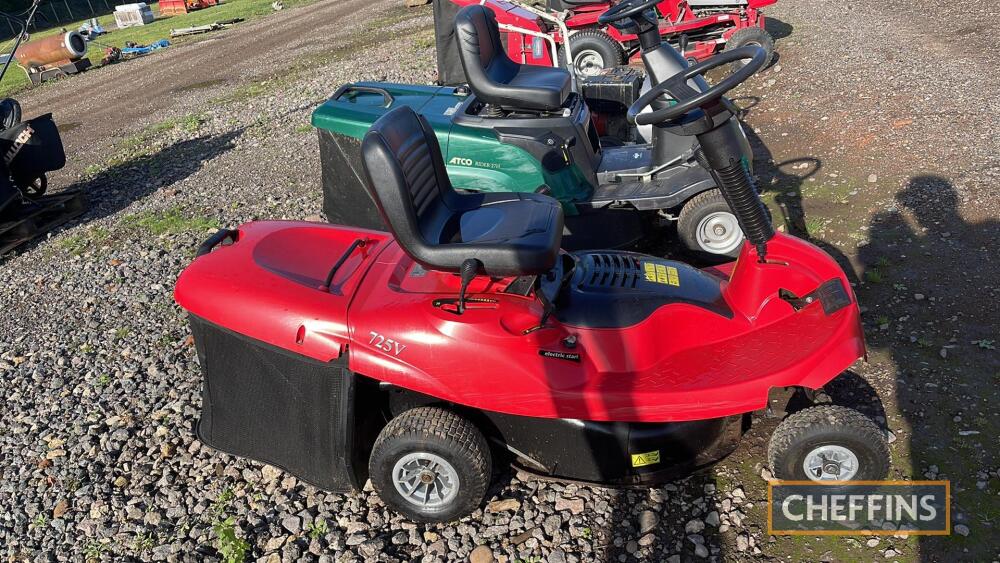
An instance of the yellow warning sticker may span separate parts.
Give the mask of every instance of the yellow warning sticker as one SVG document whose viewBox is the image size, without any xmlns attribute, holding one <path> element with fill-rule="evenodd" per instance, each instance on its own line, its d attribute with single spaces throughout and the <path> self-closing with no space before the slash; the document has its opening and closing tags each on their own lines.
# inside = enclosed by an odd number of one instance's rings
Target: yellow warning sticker
<svg viewBox="0 0 1000 563">
<path fill-rule="evenodd" d="M 648 262 L 643 263 L 644 273 L 646 281 L 679 287 L 680 284 L 678 270 L 674 267 Z"/>
<path fill-rule="evenodd" d="M 660 453 L 659 449 L 654 451 L 631 455 L 631 463 L 633 467 L 640 467 L 660 463 Z"/>
</svg>

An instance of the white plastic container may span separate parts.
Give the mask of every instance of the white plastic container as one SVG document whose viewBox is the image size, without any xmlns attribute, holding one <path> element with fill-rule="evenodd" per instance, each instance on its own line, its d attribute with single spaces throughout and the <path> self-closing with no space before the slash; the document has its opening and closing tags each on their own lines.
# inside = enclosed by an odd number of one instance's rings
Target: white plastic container
<svg viewBox="0 0 1000 563">
<path fill-rule="evenodd" d="M 145 3 L 134 3 L 116 6 L 115 11 L 115 16 L 117 27 L 122 28 L 145 25 L 154 21 L 155 17 L 150 7 Z"/>
</svg>

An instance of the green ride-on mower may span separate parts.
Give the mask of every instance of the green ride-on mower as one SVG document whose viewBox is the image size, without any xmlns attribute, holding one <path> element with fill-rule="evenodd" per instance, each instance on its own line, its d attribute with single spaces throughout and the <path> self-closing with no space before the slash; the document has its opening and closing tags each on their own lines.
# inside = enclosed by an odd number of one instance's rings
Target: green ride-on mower
<svg viewBox="0 0 1000 563">
<path fill-rule="evenodd" d="M 621 248 L 642 240 L 649 227 L 676 223 L 678 237 L 688 251 L 708 260 L 726 260 L 737 256 L 744 236 L 738 222 L 722 194 L 697 142 L 672 123 L 651 123 L 642 116 L 675 103 L 664 96 L 642 100 L 634 69 L 620 69 L 597 78 L 602 83 L 577 86 L 567 69 L 518 64 L 506 56 L 494 13 L 477 4 L 465 7 L 455 17 L 455 33 L 468 84 L 456 87 L 368 82 L 346 84 L 312 114 L 312 123 L 318 130 L 323 171 L 324 211 L 330 222 L 383 230 L 384 224 L 364 187 L 360 153 L 361 140 L 375 120 L 396 107 L 409 106 L 425 118 L 437 134 L 450 180 L 457 189 L 474 192 L 531 192 L 548 194 L 561 202 L 566 216 L 563 246 L 568 249 Z M 659 36 L 654 0 L 625 0 L 601 15 L 601 22 L 639 36 L 643 63 L 653 85 L 689 69 L 687 61 Z M 650 125 L 644 141 L 633 114 L 628 132 L 603 137 L 598 129 L 608 122 L 608 92 L 627 92 L 610 118 L 625 121 L 626 109 L 640 115 L 639 125 Z M 762 66 L 753 62 L 736 69 L 711 91 L 717 97 L 747 79 Z M 727 125 L 736 131 L 744 164 L 752 173 L 752 151 L 736 117 Z M 729 51 L 711 59 L 713 67 L 752 58 Z M 708 84 L 696 72 L 688 82 L 692 88 L 705 93 Z M 614 76 L 625 76 L 631 84 L 614 84 Z M 736 114 L 729 100 L 722 101 Z"/>
</svg>

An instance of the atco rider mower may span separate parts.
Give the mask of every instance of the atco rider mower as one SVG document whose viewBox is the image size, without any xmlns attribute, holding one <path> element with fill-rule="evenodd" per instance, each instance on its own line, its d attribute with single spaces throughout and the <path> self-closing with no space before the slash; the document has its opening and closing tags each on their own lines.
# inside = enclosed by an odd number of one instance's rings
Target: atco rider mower
<svg viewBox="0 0 1000 563">
<path fill-rule="evenodd" d="M 469 86 L 446 87 L 367 82 L 345 85 L 313 113 L 312 122 L 319 132 L 323 172 L 324 212 L 332 223 L 383 230 L 384 224 L 364 186 L 360 152 L 361 140 L 376 119 L 401 106 L 411 107 L 426 119 L 435 131 L 452 184 L 458 189 L 483 193 L 510 192 L 548 194 L 562 202 L 566 216 L 565 249 L 623 248 L 641 239 L 647 226 L 676 223 L 677 233 L 687 249 L 706 258 L 736 257 L 743 237 L 735 216 L 716 187 L 719 181 L 707 165 L 697 140 L 670 126 L 649 126 L 656 122 L 642 121 L 651 142 L 635 142 L 634 137 L 603 140 L 590 107 L 615 106 L 623 123 L 629 106 L 636 110 L 641 80 L 583 88 L 583 95 L 573 91 L 571 74 L 566 69 L 518 64 L 505 56 L 495 15 L 481 5 L 464 7 L 454 19 Z M 654 0 L 627 0 L 604 13 L 600 20 L 639 35 L 645 67 L 654 84 L 687 69 L 687 61 L 659 38 Z M 714 95 L 734 114 L 735 108 L 720 96 L 751 76 L 763 63 L 741 66 Z M 751 168 L 752 150 L 735 116 L 731 117 L 734 139 L 745 167 Z M 702 90 L 708 85 L 697 75 L 691 83 Z M 647 100 L 643 106 L 667 105 L 665 101 Z M 738 60 L 723 52 L 726 61 Z M 623 95 L 611 101 L 613 91 Z"/>
<path fill-rule="evenodd" d="M 721 95 L 728 83 L 697 91 L 687 81 L 736 57 L 760 65 L 764 52 L 751 46 L 694 66 L 656 85 L 638 104 L 654 103 L 663 94 L 676 102 L 631 118 L 696 137 L 747 237 L 736 262 L 704 271 L 679 262 L 623 251 L 560 251 L 564 212 L 556 199 L 538 193 L 461 193 L 452 185 L 431 123 L 403 105 L 378 118 L 362 143 L 362 175 L 389 232 L 307 222 L 252 222 L 210 237 L 176 283 L 175 298 L 188 311 L 205 380 L 199 437 L 211 447 L 276 465 L 318 487 L 341 492 L 361 487 L 369 478 L 386 504 L 416 521 L 441 523 L 468 515 L 482 504 L 498 460 L 550 477 L 621 486 L 652 486 L 715 462 L 733 451 L 756 410 L 766 408 L 780 390 L 806 399 L 866 353 L 858 308 L 846 276 L 833 259 L 811 243 L 774 231 L 741 159 L 739 132 Z M 821 481 L 879 479 L 888 472 L 888 448 L 878 425 L 857 411 L 826 403 L 797 409 L 779 424 L 768 447 L 768 462 L 777 478 Z"/>
</svg>

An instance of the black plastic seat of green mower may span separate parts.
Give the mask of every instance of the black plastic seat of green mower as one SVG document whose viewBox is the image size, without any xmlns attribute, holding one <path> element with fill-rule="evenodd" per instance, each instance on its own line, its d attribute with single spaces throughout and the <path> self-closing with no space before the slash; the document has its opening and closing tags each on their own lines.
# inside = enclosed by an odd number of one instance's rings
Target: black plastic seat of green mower
<svg viewBox="0 0 1000 563">
<path fill-rule="evenodd" d="M 563 107 L 571 94 L 571 78 L 568 69 L 520 64 L 514 61 L 507 55 L 500 36 L 498 23 L 493 12 L 478 3 L 462 8 L 455 17 L 456 38 L 459 45 L 459 54 L 470 88 L 480 101 L 506 109 L 536 111 L 554 111 Z"/>
<path fill-rule="evenodd" d="M 557 259 L 563 230 L 562 206 L 553 198 L 536 193 L 459 193 L 451 186 L 435 134 L 425 119 L 406 106 L 400 106 L 378 119 L 365 136 L 361 148 L 367 189 L 386 224 L 400 246 L 413 260 L 428 269 L 457 272 L 466 259 L 475 258 L 480 261 L 486 274 L 497 276 L 539 275 L 552 269 Z"/>
</svg>

